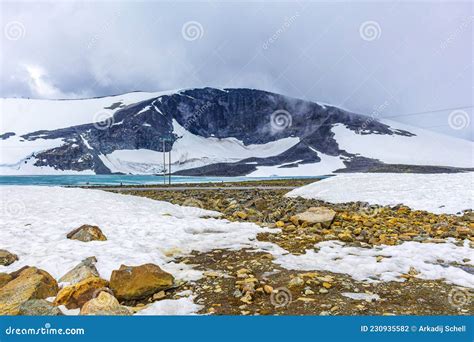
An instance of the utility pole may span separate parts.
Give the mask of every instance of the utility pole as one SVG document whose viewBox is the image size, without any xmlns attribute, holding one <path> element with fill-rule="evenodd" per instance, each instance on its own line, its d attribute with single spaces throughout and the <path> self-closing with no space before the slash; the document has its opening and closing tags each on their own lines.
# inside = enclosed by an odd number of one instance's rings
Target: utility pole
<svg viewBox="0 0 474 342">
<path fill-rule="evenodd" d="M 171 185 L 171 148 L 170 146 L 169 155 L 169 170 L 168 168 L 169 174 L 169 185 Z"/>
<path fill-rule="evenodd" d="M 172 145 L 170 145 L 170 148 L 168 152 L 168 170 L 166 167 L 166 142 L 168 141 L 172 142 L 171 141 L 170 139 L 162 138 L 162 142 L 163 146 L 162 145 L 163 153 L 163 178 L 165 186 L 167 182 L 166 177 L 166 173 L 168 173 L 168 184 L 172 185 L 171 184 L 171 153 Z"/>
<path fill-rule="evenodd" d="M 163 177 L 164 185 L 166 185 L 166 158 L 165 143 L 165 139 L 162 140 L 163 146 Z"/>
</svg>

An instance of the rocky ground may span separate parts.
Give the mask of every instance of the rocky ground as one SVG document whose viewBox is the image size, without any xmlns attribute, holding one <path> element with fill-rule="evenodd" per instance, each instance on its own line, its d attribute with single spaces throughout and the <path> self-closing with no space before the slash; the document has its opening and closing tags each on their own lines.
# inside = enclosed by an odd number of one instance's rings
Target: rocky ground
<svg viewBox="0 0 474 342">
<path fill-rule="evenodd" d="M 206 277 L 188 286 L 197 295 L 195 302 L 205 306 L 200 313 L 229 314 L 292 314 L 351 315 L 414 314 L 419 315 L 472 314 L 474 310 L 472 300 L 461 306 L 451 304 L 450 294 L 457 293 L 458 288 L 441 281 L 428 281 L 417 278 L 415 268 L 405 275 L 406 282 L 365 283 L 356 281 L 347 275 L 319 271 L 303 272 L 289 271 L 273 263 L 271 255 L 242 250 L 238 251 L 217 250 L 207 253 L 195 253 L 190 257 L 178 259 L 206 272 Z M 301 254 L 318 242 L 326 240 L 340 240 L 355 246 L 368 247 L 375 245 L 394 245 L 409 241 L 440 243 L 452 237 L 460 244 L 467 238 L 474 247 L 474 214 L 468 211 L 461 216 L 451 215 L 438 215 L 423 211 L 412 210 L 404 206 L 388 207 L 370 206 L 365 203 L 332 204 L 316 200 L 283 197 L 289 190 L 201 190 L 197 189 L 173 192 L 165 191 L 132 191 L 127 193 L 182 205 L 193 206 L 221 212 L 225 218 L 232 221 L 253 222 L 264 227 L 281 228 L 281 233 L 262 233 L 258 235 L 258 240 L 272 242 L 294 254 Z M 323 207 L 335 211 L 333 222 L 329 224 L 320 223 L 312 224 L 298 218 L 298 214 L 314 207 Z M 472 261 L 466 260 L 464 269 L 474 273 Z M 279 185 L 291 186 L 293 182 L 280 182 Z M 346 297 L 341 293 L 347 293 L 356 299 Z"/>
<path fill-rule="evenodd" d="M 130 315 L 149 308 L 150 304 L 168 299 L 179 299 L 190 295 L 195 304 L 200 304 L 200 314 L 233 315 L 470 315 L 474 313 L 471 289 L 454 286 L 440 280 L 422 280 L 416 276 L 420 273 L 413 267 L 400 277 L 405 281 L 376 282 L 356 281 L 350 275 L 317 270 L 297 271 L 286 269 L 275 263 L 271 254 L 248 249 L 234 250 L 214 250 L 207 252 L 196 252 L 176 258 L 175 262 L 189 265 L 203 272 L 203 277 L 197 281 L 185 283 L 153 264 L 133 266 L 123 265 L 112 272 L 110 279 L 101 278 L 95 266 L 97 259 L 92 255 L 56 280 L 47 271 L 31 266 L 26 266 L 10 273 L 0 273 L 0 315 L 60 315 L 67 313 L 90 315 Z M 339 240 L 351 246 L 371 248 L 377 245 L 396 245 L 409 241 L 443 243 L 449 238 L 459 245 L 469 240 L 473 248 L 474 215 L 471 211 L 458 215 L 437 215 L 422 211 L 416 211 L 401 205 L 393 207 L 370 206 L 364 203 L 333 204 L 315 200 L 283 197 L 289 189 L 231 189 L 232 185 L 243 186 L 239 184 L 226 184 L 226 189 L 200 189 L 201 184 L 192 189 L 176 191 L 126 191 L 131 196 L 139 196 L 218 211 L 228 220 L 254 223 L 266 228 L 274 229 L 273 233 L 263 232 L 256 236 L 258 240 L 272 242 L 294 255 L 302 254 L 320 241 Z M 87 243 L 94 241 L 106 241 L 107 237 L 98 226 L 83 224 L 64 235 L 64 239 L 78 240 Z M 296 186 L 315 180 L 258 181 L 258 186 Z M 19 260 L 18 256 L 6 250 L 0 250 L 0 266 L 12 265 Z M 473 260 L 465 259 L 462 264 L 452 265 L 474 274 Z"/>
</svg>

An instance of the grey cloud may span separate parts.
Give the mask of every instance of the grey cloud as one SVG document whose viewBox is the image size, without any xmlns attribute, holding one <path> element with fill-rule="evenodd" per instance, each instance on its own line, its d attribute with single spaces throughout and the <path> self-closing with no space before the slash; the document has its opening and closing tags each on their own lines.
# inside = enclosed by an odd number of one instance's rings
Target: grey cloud
<svg viewBox="0 0 474 342">
<path fill-rule="evenodd" d="M 2 2 L 1 28 L 16 20 L 24 26 L 23 36 L 14 41 L 4 34 L 2 38 L 1 83 L 0 96 L 51 97 L 52 92 L 58 97 L 73 98 L 114 94 L 137 90 L 152 91 L 206 86 L 260 88 L 300 98 L 334 104 L 352 111 L 393 119 L 472 140 L 472 125 L 456 130 L 449 126 L 448 117 L 451 110 L 427 114 L 400 116 L 406 114 L 463 106 L 472 106 L 473 63 L 472 48 L 473 5 L 469 3 L 428 2 L 330 3 L 300 2 L 197 2 L 193 3 L 159 2 L 59 2 Z M 183 37 L 183 24 L 196 21 L 202 28 L 196 40 Z M 41 79 L 48 91 L 33 85 L 27 66 L 39 67 L 44 73 Z M 377 22 L 375 37 L 362 36 L 361 25 L 366 22 Z M 472 120 L 472 107 L 463 109 Z"/>
</svg>

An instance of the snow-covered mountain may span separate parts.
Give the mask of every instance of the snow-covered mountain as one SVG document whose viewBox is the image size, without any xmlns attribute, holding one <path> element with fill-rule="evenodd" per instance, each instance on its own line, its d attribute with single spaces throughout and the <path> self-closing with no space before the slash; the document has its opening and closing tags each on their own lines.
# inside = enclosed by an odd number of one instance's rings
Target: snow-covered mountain
<svg viewBox="0 0 474 342">
<path fill-rule="evenodd" d="M 116 96 L 79 100 L 0 99 L 0 174 L 53 174 L 96 173 L 157 174 L 163 172 L 163 150 L 172 152 L 172 170 L 175 174 L 230 176 L 244 175 L 255 176 L 271 176 L 321 175 L 336 172 L 451 172 L 474 167 L 472 142 L 442 135 L 389 121 L 352 113 L 333 106 L 300 100 L 265 91 L 249 89 L 224 89 L 204 88 L 156 93 L 135 92 Z"/>
</svg>

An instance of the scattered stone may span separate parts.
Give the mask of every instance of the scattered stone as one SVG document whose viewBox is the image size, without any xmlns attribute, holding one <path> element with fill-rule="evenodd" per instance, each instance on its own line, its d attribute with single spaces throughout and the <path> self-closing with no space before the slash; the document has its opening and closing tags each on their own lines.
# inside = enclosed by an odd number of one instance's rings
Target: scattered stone
<svg viewBox="0 0 474 342">
<path fill-rule="evenodd" d="M 257 210 L 262 211 L 266 210 L 268 208 L 268 204 L 267 203 L 264 199 L 260 198 L 261 199 L 257 199 L 254 203 Z"/>
<path fill-rule="evenodd" d="M 152 298 L 155 301 L 160 300 L 166 297 L 166 295 L 165 291 L 161 290 L 163 291 L 160 291 L 154 294 Z"/>
<path fill-rule="evenodd" d="M 240 302 L 241 301 L 247 304 L 251 304 L 252 302 L 252 297 L 250 293 L 248 292 L 246 292 L 244 296 L 240 298 Z"/>
<path fill-rule="evenodd" d="M 105 291 L 101 291 L 97 297 L 85 302 L 81 309 L 80 314 L 83 315 L 131 315 L 131 311 L 126 307 L 121 305 L 116 298 L 109 293 Z"/>
<path fill-rule="evenodd" d="M 323 294 L 327 294 L 329 291 L 325 288 L 321 288 L 319 291 L 319 293 Z"/>
<path fill-rule="evenodd" d="M 71 285 L 65 287 L 59 291 L 54 302 L 55 305 L 65 305 L 69 309 L 74 309 L 82 307 L 85 303 L 93 298 L 102 290 L 106 289 L 109 283 L 105 280 L 97 277 L 90 277 L 76 284 Z"/>
<path fill-rule="evenodd" d="M 296 301 L 309 302 L 314 302 L 315 300 L 314 298 L 300 297 L 296 299 L 298 300 Z"/>
<path fill-rule="evenodd" d="M 303 213 L 301 213 L 294 215 L 298 220 L 310 223 L 311 224 L 321 223 L 326 228 L 330 227 L 333 221 L 336 214 L 334 210 L 324 207 L 311 207 Z"/>
<path fill-rule="evenodd" d="M 164 271 L 158 266 L 154 264 L 146 264 L 134 267 L 132 266 L 121 265 L 119 269 L 112 272 L 110 283 L 110 287 L 113 291 L 116 297 L 120 300 L 140 299 L 151 295 L 161 290 L 165 290 L 171 288 L 174 284 L 174 277 L 170 274 Z"/>
<path fill-rule="evenodd" d="M 31 299 L 21 304 L 19 308 L 19 315 L 30 316 L 58 316 L 63 315 L 62 311 L 56 306 L 55 306 L 50 302 L 44 299 Z"/>
<path fill-rule="evenodd" d="M 303 286 L 305 282 L 304 281 L 303 279 L 299 277 L 294 277 L 296 278 L 291 279 L 289 283 L 288 282 L 288 287 L 294 287 Z"/>
<path fill-rule="evenodd" d="M 50 297 L 55 296 L 58 291 L 58 286 L 56 280 L 47 272 L 35 267 L 24 267 L 19 273 L 9 274 L 14 278 L 0 288 L 0 315 L 14 315 L 18 314 L 20 305 L 31 299 L 44 299 Z"/>
<path fill-rule="evenodd" d="M 263 288 L 264 292 L 268 294 L 271 294 L 273 291 L 273 287 L 269 285 L 264 285 Z"/>
<path fill-rule="evenodd" d="M 313 295 L 314 293 L 315 292 L 310 289 L 306 289 L 304 293 L 306 295 Z"/>
<path fill-rule="evenodd" d="M 78 240 L 83 242 L 98 241 L 103 241 L 107 240 L 106 236 L 104 235 L 99 227 L 90 225 L 82 225 L 82 226 L 68 233 L 67 236 L 68 239 Z"/>
<path fill-rule="evenodd" d="M 332 287 L 332 284 L 331 284 L 327 282 L 323 282 L 322 285 L 324 288 L 329 289 Z"/>
<path fill-rule="evenodd" d="M 338 234 L 339 241 L 340 240 L 346 242 L 353 242 L 354 240 L 351 234 L 349 233 L 342 233 Z"/>
<path fill-rule="evenodd" d="M 225 276 L 221 273 L 213 271 L 207 271 L 203 273 L 205 275 L 203 276 L 209 277 L 213 277 L 216 278 Z"/>
<path fill-rule="evenodd" d="M 238 211 L 234 213 L 234 217 L 235 216 L 241 219 L 245 220 L 248 216 L 245 212 L 239 211 Z"/>
<path fill-rule="evenodd" d="M 10 252 L 6 250 L 0 249 L 0 265 L 3 266 L 8 266 L 13 263 L 19 259 L 17 255 Z"/>
<path fill-rule="evenodd" d="M 59 279 L 59 282 L 66 282 L 71 284 L 75 284 L 81 281 L 91 277 L 99 277 L 99 274 L 95 266 L 97 259 L 93 256 L 87 258 L 83 260 L 71 270 L 64 275 Z"/>
</svg>

